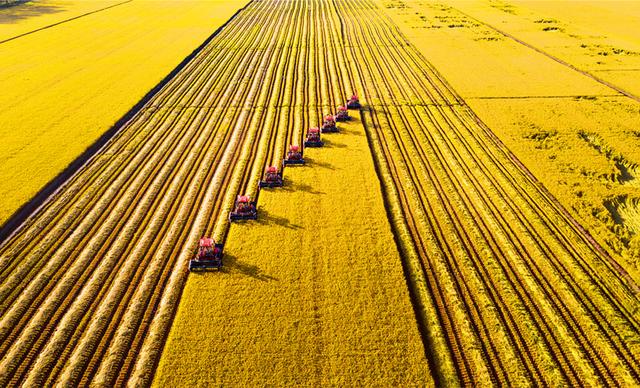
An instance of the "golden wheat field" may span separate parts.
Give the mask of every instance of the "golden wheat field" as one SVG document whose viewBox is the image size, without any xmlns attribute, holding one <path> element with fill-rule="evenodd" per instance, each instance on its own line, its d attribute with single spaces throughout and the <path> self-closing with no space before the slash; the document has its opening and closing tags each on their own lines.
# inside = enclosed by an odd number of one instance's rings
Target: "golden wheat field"
<svg viewBox="0 0 640 388">
<path fill-rule="evenodd" d="M 640 267 L 635 213 L 640 192 L 634 189 L 637 164 L 640 160 L 637 75 L 640 68 L 640 41 L 634 33 L 640 12 L 633 2 L 555 2 L 515 1 L 511 2 L 449 1 L 436 3 L 425 1 L 383 2 L 386 11 L 400 23 L 400 28 L 410 36 L 483 120 L 568 210 L 614 255 L 637 282 L 640 277 Z M 474 77 L 475 69 L 482 69 L 482 74 Z M 436 45 L 445 39 L 448 45 Z"/>
<path fill-rule="evenodd" d="M 304 157 L 311 168 L 298 167 L 287 170 L 284 190 L 266 189 L 260 193 L 260 218 L 257 224 L 233 225 L 227 238 L 225 272 L 228 276 L 221 282 L 215 280 L 217 273 L 196 274 L 188 278 L 156 378 L 156 386 L 184 386 L 197 374 L 199 384 L 275 385 L 279 384 L 346 385 L 357 383 L 372 385 L 384 381 L 396 385 L 406 385 L 418 381 L 433 384 L 406 288 L 399 257 L 387 219 L 363 127 L 353 122 L 341 127 L 341 133 L 326 135 L 324 150 L 309 149 Z M 216 333 L 194 336 L 193 331 L 198 322 Z M 208 309 L 199 308 L 205 300 Z M 229 316 L 238 317 L 230 322 Z"/>
<path fill-rule="evenodd" d="M 111 1 L 33 0 L 0 5 L 0 233 L 0 386 L 19 386 L 636 386 L 640 385 L 640 86 L 636 77 L 640 67 L 640 2 L 496 0 L 281 0 L 213 1 L 129 0 Z"/>
<path fill-rule="evenodd" d="M 0 198 L 0 223 L 4 223 L 17 209 L 32 197 L 113 125 L 190 53 L 245 3 L 241 1 L 186 1 L 182 2 L 158 0 L 128 1 L 42 1 L 29 2 L 0 11 L 0 104 L 5 108 L 0 111 L 0 153 Z"/>
</svg>

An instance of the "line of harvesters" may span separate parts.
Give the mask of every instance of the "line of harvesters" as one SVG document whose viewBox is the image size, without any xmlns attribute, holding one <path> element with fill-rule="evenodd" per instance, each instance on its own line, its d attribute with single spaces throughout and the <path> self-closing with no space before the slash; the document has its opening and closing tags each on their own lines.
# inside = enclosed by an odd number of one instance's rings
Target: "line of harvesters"
<svg viewBox="0 0 640 388">
<path fill-rule="evenodd" d="M 338 132 L 337 122 L 350 120 L 348 109 L 359 109 L 361 106 L 357 95 L 353 95 L 344 106 L 339 106 L 336 115 L 325 115 L 322 127 L 313 127 L 308 129 L 304 143 L 304 147 L 321 147 L 325 144 L 321 139 L 321 133 L 334 133 Z M 220 269 L 223 264 L 223 243 L 216 243 L 213 238 L 205 237 L 200 239 L 198 249 L 194 257 L 190 260 L 189 267 L 190 271 L 201 269 Z M 259 188 L 270 188 L 283 186 L 283 170 L 285 166 L 304 165 L 303 150 L 300 145 L 290 145 L 281 170 L 276 166 L 268 166 L 263 177 L 259 184 Z M 239 195 L 229 216 L 229 221 L 257 219 L 257 199 L 252 201 L 251 197 L 247 195 Z"/>
</svg>

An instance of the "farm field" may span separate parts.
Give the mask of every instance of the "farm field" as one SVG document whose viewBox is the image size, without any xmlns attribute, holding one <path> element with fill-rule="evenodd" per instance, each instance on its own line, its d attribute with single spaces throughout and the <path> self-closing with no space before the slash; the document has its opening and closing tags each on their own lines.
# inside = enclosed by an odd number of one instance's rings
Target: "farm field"
<svg viewBox="0 0 640 388">
<path fill-rule="evenodd" d="M 515 37 L 547 54 L 567 63 L 580 70 L 622 89 L 636 99 L 640 99 L 640 82 L 637 75 L 640 70 L 640 41 L 637 34 L 637 26 L 640 21 L 640 7 L 633 1 L 546 1 L 517 0 L 506 2 L 494 2 L 462 1 L 451 4 L 469 15 L 477 18 L 488 26 Z"/>
<path fill-rule="evenodd" d="M 257 223 L 245 223 L 231 226 L 225 247 L 226 261 L 223 273 L 197 273 L 189 276 L 155 379 L 156 386 L 223 385 L 410 385 L 417 382 L 433 384 L 403 274 L 401 263 L 384 209 L 383 202 L 363 127 L 355 121 L 340 125 L 341 133 L 325 135 L 323 149 L 309 149 L 305 152 L 306 166 L 285 169 L 285 188 L 262 190 L 258 201 L 260 217 Z"/>
<path fill-rule="evenodd" d="M 637 183 L 637 166 L 640 161 L 640 125 L 637 82 L 640 66 L 640 41 L 636 33 L 640 10 L 636 2 L 513 1 L 509 2 L 451 1 L 438 2 L 410 1 L 381 1 L 388 14 L 455 88 L 478 115 L 550 191 L 628 271 L 637 284 L 640 279 L 640 236 L 637 225 L 640 188 Z"/>
<path fill-rule="evenodd" d="M 80 1 L 58 0 L 42 0 L 38 1 L 31 1 L 15 6 L 4 8 L 0 11 L 0 41 L 7 41 L 55 25 L 72 20 L 76 18 L 94 13 L 98 13 L 110 8 L 128 2 L 125 0 L 108 0 Z"/>
<path fill-rule="evenodd" d="M 0 106 L 0 196 L 0 227 L 14 213 L 90 146 L 190 53 L 240 8 L 247 3 L 242 1 L 55 1 L 39 0 L 0 10 Z M 100 11 L 22 37 L 20 34 L 93 11 Z M 17 18 L 24 6 L 28 9 L 46 9 L 42 15 Z"/>
<path fill-rule="evenodd" d="M 380 381 L 401 385 L 632 386 L 640 385 L 640 290 L 630 275 L 560 202 L 516 156 L 523 148 L 511 149 L 502 129 L 489 126 L 476 115 L 474 101 L 489 101 L 483 94 L 466 97 L 480 81 L 457 85 L 453 70 L 431 60 L 428 52 L 409 31 L 408 21 L 378 0 L 329 1 L 323 0 L 288 1 L 264 0 L 249 3 L 85 165 L 0 247 L 0 385 L 165 385 L 227 383 L 251 384 L 268 383 L 365 384 Z M 364 105 L 342 134 L 323 135 L 327 148 L 305 151 L 310 165 L 284 170 L 289 186 L 260 193 L 258 220 L 230 226 L 228 216 L 237 194 L 258 195 L 258 182 L 266 167 L 280 163 L 289 144 L 301 144 L 306 128 L 317 124 L 355 91 Z M 636 107 L 601 82 L 581 83 L 580 77 L 558 62 L 539 61 L 565 86 L 560 95 L 580 110 L 579 103 L 620 102 L 632 115 Z M 188 274 L 188 264 L 202 235 L 225 242 L 226 266 L 219 273 Z M 627 166 L 616 152 L 627 152 L 610 138 L 584 131 L 581 136 L 593 152 L 613 159 L 599 162 Z M 514 104 L 504 104 L 495 115 L 527 110 Z M 506 77 L 515 86 L 522 75 L 512 68 Z M 544 84 L 536 92 L 542 99 L 552 85 Z M 635 216 L 625 208 L 620 218 Z"/>
</svg>

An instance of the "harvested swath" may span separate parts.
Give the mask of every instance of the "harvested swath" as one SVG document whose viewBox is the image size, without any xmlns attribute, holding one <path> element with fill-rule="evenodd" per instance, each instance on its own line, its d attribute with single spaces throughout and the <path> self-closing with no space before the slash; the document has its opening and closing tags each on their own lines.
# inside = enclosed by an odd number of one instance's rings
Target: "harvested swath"
<svg viewBox="0 0 640 388">
<path fill-rule="evenodd" d="M 340 103 L 348 93 L 358 90 L 366 107 L 362 112 L 389 208 L 389 216 L 402 252 L 427 349 L 439 353 L 429 355 L 440 382 L 450 384 L 488 382 L 507 385 L 573 384 L 638 385 L 638 301 L 587 234 L 530 175 L 438 73 L 398 31 L 396 25 L 368 0 L 339 3 L 318 0 L 292 3 L 271 1 L 251 3 L 127 125 L 108 147 L 67 184 L 20 233 L 0 248 L 2 279 L 0 290 L 0 382 L 5 384 L 87 384 L 122 385 L 129 381 L 149 384 L 186 275 L 186 261 L 200 234 L 225 239 L 229 206 L 237 194 L 255 194 L 255 183 L 266 166 L 280 160 L 287 144 L 299 142 L 302 131 Z M 302 28 L 285 22 L 305 9 Z"/>
<path fill-rule="evenodd" d="M 226 195 L 232 180 L 239 181 L 245 169 L 234 169 L 240 160 L 234 149 L 245 149 L 254 129 L 249 125 L 252 110 L 237 109 L 240 104 L 258 105 L 258 90 L 265 73 L 260 67 L 260 59 L 268 56 L 226 55 L 225 49 L 229 50 L 240 42 L 233 31 L 243 29 L 247 23 L 259 23 L 258 17 L 266 20 L 266 12 L 236 24 L 222 35 L 228 39 L 226 45 L 214 41 L 150 103 L 144 113 L 138 116 L 146 131 L 134 131 L 141 124 L 135 119 L 103 153 L 117 157 L 100 157 L 72 182 L 42 214 L 42 219 L 32 222 L 39 227 L 24 230 L 24 234 L 31 238 L 57 233 L 46 248 L 57 250 L 60 260 L 48 261 L 44 268 L 48 273 L 38 273 L 41 252 L 28 252 L 30 239 L 15 239 L 3 248 L 4 252 L 35 258 L 34 274 L 10 271 L 21 267 L 14 261 L 6 261 L 16 265 L 5 267 L 15 287 L 35 275 L 42 282 L 31 282 L 33 292 L 13 294 L 11 314 L 3 317 L 7 334 L 16 340 L 3 342 L 9 355 L 3 366 L 6 378 L 16 382 L 27 377 L 31 383 L 55 382 L 59 373 L 61 381 L 88 383 L 98 371 L 100 380 L 124 382 L 130 372 L 161 296 L 175 262 L 176 252 L 183 249 L 186 236 L 176 239 L 176 231 L 189 231 L 193 220 L 204 201 L 204 192 L 214 181 L 218 182 L 213 203 L 213 219 L 228 209 L 220 203 L 233 194 Z M 55 229 L 57 214 L 64 214 L 64 209 L 78 210 L 72 198 L 81 193 L 84 182 L 95 182 L 94 174 L 110 175 L 116 185 L 97 190 L 82 212 L 69 217 L 64 228 Z M 66 238 L 62 247 L 56 245 L 60 235 L 70 228 L 77 238 Z M 252 74 L 260 75 L 240 89 L 236 86 L 238 80 Z M 49 305 L 31 322 L 29 313 L 42 303 Z M 121 365 L 121 374 L 99 372 L 111 369 L 110 365 Z M 57 330 L 51 340 L 46 337 L 60 324 L 66 325 L 64 330 Z M 135 327 L 136 331 L 119 331 L 117 327 Z M 228 122 L 236 122 L 237 128 L 227 130 Z M 146 149 L 129 148 L 133 144 L 145 145 Z M 118 166 L 126 166 L 124 175 Z M 50 293 L 47 288 L 55 288 L 56 293 Z M 184 278 L 184 270 L 178 272 Z"/>
<path fill-rule="evenodd" d="M 404 201 L 404 215 L 415 224 L 414 243 L 434 251 L 423 258 L 427 272 L 440 269 L 433 277 L 455 276 L 441 279 L 440 284 L 451 282 L 464 302 L 462 323 L 471 322 L 473 330 L 451 343 L 454 356 L 460 354 L 456 365 L 460 379 L 486 379 L 506 383 L 523 377 L 532 381 L 554 381 L 557 377 L 578 383 L 595 379 L 605 384 L 632 384 L 638 377 L 635 345 L 624 340 L 626 335 L 637 336 L 637 321 L 625 304 L 637 305 L 637 301 L 619 276 L 600 255 L 598 250 L 535 185 L 498 143 L 426 61 L 404 41 L 388 19 L 382 19 L 388 28 L 370 28 L 354 23 L 354 37 L 363 39 L 353 49 L 366 79 L 378 80 L 366 95 L 371 104 L 371 138 L 380 140 L 387 164 Z M 363 1 L 353 13 L 360 19 L 375 18 L 374 6 Z M 504 364 L 510 353 L 509 346 L 521 347 L 517 354 L 518 363 Z M 475 349 L 473 337 L 480 343 L 481 358 L 472 355 Z M 396 100 L 416 105 L 397 108 Z M 440 310 L 441 319 L 445 322 L 449 314 Z M 487 297 L 488 305 L 475 302 Z M 448 300 L 452 309 L 460 302 Z M 499 307 L 497 315 L 487 306 Z M 564 306 L 568 299 L 576 309 Z M 594 324 L 597 329 L 584 332 Z"/>
</svg>

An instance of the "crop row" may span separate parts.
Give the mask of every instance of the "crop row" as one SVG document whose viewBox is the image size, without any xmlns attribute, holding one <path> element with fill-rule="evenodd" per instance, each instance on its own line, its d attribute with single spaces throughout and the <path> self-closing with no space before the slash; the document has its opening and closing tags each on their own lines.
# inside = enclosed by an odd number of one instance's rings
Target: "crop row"
<svg viewBox="0 0 640 388">
<path fill-rule="evenodd" d="M 443 383 L 469 383 L 483 381 L 513 385 L 598 382 L 604 385 L 632 385 L 639 381 L 637 299 L 594 244 L 514 158 L 382 12 L 367 0 L 340 2 L 313 0 L 301 2 L 253 1 L 131 121 L 0 249 L 0 383 L 40 385 L 50 383 L 122 385 L 129 380 L 149 384 L 186 278 L 186 264 L 200 235 L 209 235 L 224 241 L 228 229 L 227 214 L 237 194 L 257 195 L 256 183 L 266 166 L 279 163 L 288 144 L 298 144 L 306 127 L 316 124 L 352 91 L 360 93 L 366 106 L 362 113 L 395 230 L 409 273 L 412 292 L 429 351 Z"/>
<path fill-rule="evenodd" d="M 451 360 L 440 360 L 442 378 L 463 382 L 484 381 L 506 384 L 553 384 L 558 381 L 579 385 L 588 381 L 610 386 L 638 383 L 637 343 L 627 339 L 638 338 L 638 323 L 633 312 L 638 301 L 598 247 L 558 209 L 555 203 L 531 178 L 430 65 L 402 36 L 396 27 L 370 2 L 358 1 L 343 7 L 347 33 L 356 43 L 349 48 L 353 56 L 359 58 L 356 74 L 361 77 L 369 107 L 368 130 L 389 203 L 400 216 L 394 217 L 394 226 L 405 242 L 405 256 L 420 258 L 411 267 L 422 280 L 415 283 L 427 291 L 433 301 L 422 301 L 421 305 L 435 310 L 441 329 L 426 328 L 436 348 L 441 348 L 442 333 L 451 352 Z M 378 22 L 363 24 L 356 21 L 364 19 Z"/>
<path fill-rule="evenodd" d="M 311 3 L 256 2 L 247 7 L 169 83 L 103 149 L 52 197 L 15 235 L 0 247 L 0 383 L 5 384 L 96 383 L 108 385 L 121 384 L 130 379 L 148 383 L 176 308 L 186 276 L 186 264 L 200 235 L 210 234 L 223 241 L 228 230 L 227 216 L 236 194 L 257 195 L 256 182 L 266 166 L 279 162 L 288 143 L 299 143 L 305 128 L 336 104 L 335 96 L 345 94 L 341 86 L 333 85 L 330 97 L 318 84 L 328 76 L 320 74 L 331 66 L 320 59 L 316 51 L 326 37 Z M 304 22 L 292 23 L 300 17 Z"/>
</svg>

